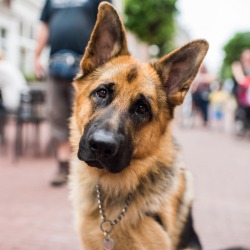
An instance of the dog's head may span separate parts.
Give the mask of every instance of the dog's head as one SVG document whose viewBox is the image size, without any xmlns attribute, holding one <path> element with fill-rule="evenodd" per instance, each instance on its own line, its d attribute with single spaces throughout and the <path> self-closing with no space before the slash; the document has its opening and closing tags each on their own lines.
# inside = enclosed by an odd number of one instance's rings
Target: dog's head
<svg viewBox="0 0 250 250">
<path fill-rule="evenodd" d="M 208 43 L 202 39 L 191 42 L 167 55 L 153 64 L 141 63 L 129 54 L 124 27 L 115 9 L 109 3 L 100 3 L 97 21 L 81 63 L 81 71 L 75 79 L 76 97 L 71 125 L 71 137 L 73 146 L 78 153 L 78 158 L 86 163 L 91 167 L 107 170 L 112 173 L 117 173 L 130 166 L 132 160 L 146 158 L 163 146 L 168 132 L 168 125 L 173 117 L 174 108 L 182 102 L 191 84 L 208 49 Z"/>
</svg>

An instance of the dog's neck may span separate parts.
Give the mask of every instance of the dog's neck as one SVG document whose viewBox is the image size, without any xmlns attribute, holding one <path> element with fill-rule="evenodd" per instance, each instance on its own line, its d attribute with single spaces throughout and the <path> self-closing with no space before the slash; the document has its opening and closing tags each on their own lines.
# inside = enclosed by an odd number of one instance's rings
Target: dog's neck
<svg viewBox="0 0 250 250">
<path fill-rule="evenodd" d="M 144 163 L 143 169 L 144 167 L 145 174 L 140 173 L 140 176 L 136 173 L 137 165 L 142 164 L 140 160 L 133 162 L 132 169 L 125 170 L 121 173 L 117 174 L 108 174 L 103 172 L 93 183 L 92 187 L 91 196 L 95 198 L 95 185 L 96 183 L 100 184 L 103 194 L 103 198 L 106 205 L 111 206 L 119 204 L 123 205 L 127 198 L 129 194 L 132 194 L 133 199 L 139 199 L 145 196 L 149 197 L 153 197 L 162 196 L 162 193 L 168 193 L 171 189 L 173 184 L 172 181 L 178 170 L 177 166 L 179 165 L 177 156 L 176 158 L 171 166 L 166 165 L 165 163 L 156 159 L 150 159 L 150 161 L 154 166 L 152 169 L 152 165 L 146 166 Z M 147 168 L 151 168 L 150 172 Z"/>
<path fill-rule="evenodd" d="M 130 222 L 128 223 L 136 225 L 138 219 L 144 217 L 142 216 L 148 215 L 148 211 L 150 211 L 150 215 L 157 215 L 160 209 L 160 208 L 167 199 L 172 190 L 174 185 L 173 181 L 174 177 L 177 173 L 176 167 L 169 167 L 165 165 L 161 162 L 157 162 L 154 171 L 150 171 L 143 177 L 139 181 L 137 187 L 134 188 L 131 194 L 131 202 L 129 206 L 128 212 L 128 216 L 123 219 Z M 105 210 L 107 217 L 112 219 L 116 217 L 120 212 L 124 206 L 128 198 L 129 193 L 122 189 L 118 190 L 118 188 L 111 190 L 110 185 L 107 189 L 103 182 L 100 186 L 102 194 L 103 206 Z M 91 195 L 92 201 L 91 210 L 94 218 L 99 215 L 98 201 L 96 195 L 96 189 L 94 185 L 93 190 Z M 123 182 L 123 179 L 120 179 L 120 182 Z"/>
</svg>

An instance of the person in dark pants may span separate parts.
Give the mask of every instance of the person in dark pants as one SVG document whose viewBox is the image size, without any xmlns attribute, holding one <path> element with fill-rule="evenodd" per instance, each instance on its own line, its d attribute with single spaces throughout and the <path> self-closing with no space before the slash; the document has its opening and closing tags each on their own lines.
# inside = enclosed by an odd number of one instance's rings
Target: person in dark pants
<svg viewBox="0 0 250 250">
<path fill-rule="evenodd" d="M 192 97 L 196 108 L 201 112 L 204 127 L 205 126 L 206 126 L 208 122 L 209 117 L 208 116 L 210 88 L 211 83 L 215 80 L 215 78 L 212 74 L 208 73 L 207 68 L 203 65 L 202 65 L 193 83 L 192 90 Z"/>
<path fill-rule="evenodd" d="M 54 186 L 59 186 L 66 183 L 69 166 L 70 150 L 68 139 L 68 119 L 71 113 L 71 106 L 74 93 L 71 83 L 74 76 L 78 69 L 79 63 L 89 39 L 96 20 L 99 5 L 102 0 L 46 0 L 40 18 L 41 22 L 40 29 L 37 40 L 37 45 L 35 53 L 35 72 L 38 77 L 44 77 L 44 70 L 40 61 L 40 56 L 43 50 L 47 45 L 50 46 L 49 78 L 47 95 L 48 111 L 48 119 L 50 123 L 52 140 L 56 143 L 56 155 L 58 163 L 58 171 L 51 183 Z"/>
</svg>

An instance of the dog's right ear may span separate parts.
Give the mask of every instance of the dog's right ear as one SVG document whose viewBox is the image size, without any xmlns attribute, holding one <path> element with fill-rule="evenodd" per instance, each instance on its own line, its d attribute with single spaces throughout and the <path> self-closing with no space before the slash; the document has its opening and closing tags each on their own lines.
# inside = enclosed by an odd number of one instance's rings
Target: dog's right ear
<svg viewBox="0 0 250 250">
<path fill-rule="evenodd" d="M 111 4 L 107 2 L 102 2 L 99 6 L 97 20 L 87 47 L 86 48 L 85 53 L 81 62 L 82 75 L 87 75 L 99 66 L 105 63 L 109 60 L 115 57 L 122 55 L 129 55 L 126 38 L 125 29 L 122 23 L 118 14 Z"/>
</svg>

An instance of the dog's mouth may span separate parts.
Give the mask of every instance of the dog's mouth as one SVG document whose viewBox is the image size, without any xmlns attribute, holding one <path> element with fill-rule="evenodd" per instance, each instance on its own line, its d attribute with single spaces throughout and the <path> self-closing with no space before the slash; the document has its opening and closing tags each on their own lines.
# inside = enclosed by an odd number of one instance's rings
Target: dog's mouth
<svg viewBox="0 0 250 250">
<path fill-rule="evenodd" d="M 94 167 L 100 169 L 104 169 L 111 173 L 116 174 L 116 173 L 120 173 L 123 169 L 122 169 L 115 167 L 111 167 L 104 165 L 102 165 L 104 164 L 98 161 L 85 161 L 90 167 Z"/>
<path fill-rule="evenodd" d="M 104 165 L 99 162 L 95 160 L 85 160 L 86 163 L 91 167 L 95 167 L 101 169 L 105 169 L 105 167 L 103 166 Z"/>
<path fill-rule="evenodd" d="M 90 167 L 94 167 L 100 169 L 107 170 L 109 172 L 114 174 L 119 173 L 125 168 L 126 168 L 126 166 L 122 166 L 117 164 L 115 167 L 112 162 L 111 164 L 108 163 L 104 163 L 97 160 L 93 160 L 83 159 L 78 156 L 79 159 L 85 162 L 86 162 L 86 164 Z"/>
</svg>

